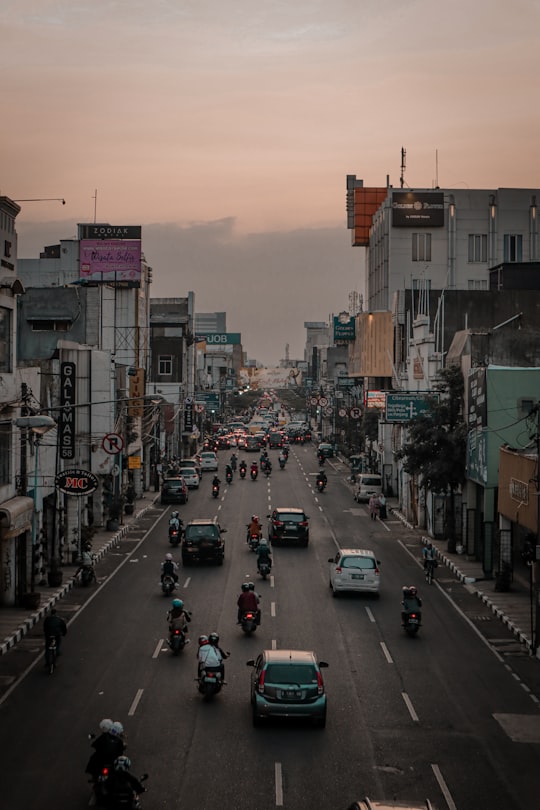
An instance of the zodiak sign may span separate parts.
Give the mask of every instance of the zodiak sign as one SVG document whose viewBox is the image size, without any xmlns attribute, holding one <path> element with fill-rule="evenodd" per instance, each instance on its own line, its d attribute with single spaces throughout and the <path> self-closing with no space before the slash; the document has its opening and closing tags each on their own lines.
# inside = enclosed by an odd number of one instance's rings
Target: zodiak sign
<svg viewBox="0 0 540 810">
<path fill-rule="evenodd" d="M 57 474 L 55 478 L 55 485 L 57 489 L 65 494 L 79 496 L 88 495 L 94 492 L 98 487 L 99 483 L 97 477 L 89 471 L 81 469 L 67 469 Z"/>
</svg>

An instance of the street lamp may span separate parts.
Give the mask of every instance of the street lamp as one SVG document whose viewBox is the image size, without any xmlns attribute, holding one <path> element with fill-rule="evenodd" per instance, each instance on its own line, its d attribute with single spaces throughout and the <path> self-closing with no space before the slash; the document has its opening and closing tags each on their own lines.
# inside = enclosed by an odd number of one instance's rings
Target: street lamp
<svg viewBox="0 0 540 810">
<path fill-rule="evenodd" d="M 56 427 L 56 422 L 52 417 L 45 415 L 22 416 L 13 420 L 15 426 L 24 430 L 30 429 L 36 435 L 35 442 L 34 471 L 33 502 L 32 527 L 31 570 L 31 576 L 30 593 L 34 594 L 35 590 L 36 541 L 37 539 L 37 484 L 39 461 L 39 454 L 40 438 L 47 432 Z"/>
</svg>

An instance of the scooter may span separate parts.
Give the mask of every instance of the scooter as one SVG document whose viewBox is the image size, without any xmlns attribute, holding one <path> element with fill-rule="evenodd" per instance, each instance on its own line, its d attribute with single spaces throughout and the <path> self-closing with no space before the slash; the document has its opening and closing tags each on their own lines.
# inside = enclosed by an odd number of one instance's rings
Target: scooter
<svg viewBox="0 0 540 810">
<path fill-rule="evenodd" d="M 260 536 L 256 533 L 252 533 L 248 538 L 248 541 L 249 549 L 254 552 L 257 551 L 259 544 L 260 540 Z"/>
<path fill-rule="evenodd" d="M 163 576 L 161 584 L 162 591 L 165 596 L 170 595 L 174 591 L 175 587 L 175 582 L 174 577 L 169 574 Z"/>
<path fill-rule="evenodd" d="M 111 771 L 108 767 L 103 767 L 94 784 L 95 801 L 98 806 L 104 806 L 110 810 L 139 810 L 141 806 L 138 795 L 134 791 L 115 794 L 112 792 Z M 138 781 L 142 783 L 148 779 L 148 774 L 144 774 Z"/>
<path fill-rule="evenodd" d="M 242 616 L 241 623 L 241 627 L 243 631 L 247 634 L 249 634 L 256 631 L 257 627 L 256 617 L 256 613 L 253 611 L 245 611 Z"/>
<path fill-rule="evenodd" d="M 233 475 L 232 471 L 227 471 L 226 476 L 226 480 L 227 484 L 231 484 L 233 479 Z"/>
<path fill-rule="evenodd" d="M 421 625 L 421 611 L 409 611 L 404 618 L 403 625 L 405 631 L 409 636 L 413 636 L 417 634 L 419 629 Z"/>
<path fill-rule="evenodd" d="M 318 480 L 317 478 L 317 487 L 318 491 L 322 493 L 326 487 L 326 483 L 328 483 L 323 479 L 319 478 Z"/>
<path fill-rule="evenodd" d="M 178 547 L 181 541 L 181 529 L 179 528 L 169 527 L 169 540 L 170 544 L 174 547 Z"/>
<path fill-rule="evenodd" d="M 258 571 L 264 580 L 270 575 L 271 567 L 268 561 L 261 561 L 259 565 Z"/>
<path fill-rule="evenodd" d="M 216 498 L 219 496 L 219 485 L 217 484 L 213 484 L 212 487 L 212 495 L 215 499 Z"/>
<path fill-rule="evenodd" d="M 171 631 L 169 641 L 169 645 L 173 655 L 177 656 L 180 651 L 183 650 L 186 644 L 185 632 L 179 628 L 176 628 Z"/>
<path fill-rule="evenodd" d="M 88 587 L 91 583 L 96 581 L 96 577 L 94 568 L 92 564 L 88 564 L 83 566 L 80 571 L 79 578 L 80 584 L 84 587 Z"/>
<path fill-rule="evenodd" d="M 239 473 L 241 478 L 244 479 L 246 475 L 246 466 L 242 466 L 242 464 L 239 468 Z"/>
<path fill-rule="evenodd" d="M 212 697 L 220 692 L 222 687 L 225 683 L 222 676 L 220 667 L 206 667 L 201 670 L 197 679 L 199 692 L 204 696 L 206 700 L 210 700 Z"/>
<path fill-rule="evenodd" d="M 258 473 L 258 468 L 254 467 L 251 467 L 250 474 L 251 480 L 254 481 L 257 479 Z"/>
<path fill-rule="evenodd" d="M 285 467 L 286 463 L 286 459 L 284 458 L 279 458 L 279 465 L 281 470 L 283 470 Z"/>
</svg>

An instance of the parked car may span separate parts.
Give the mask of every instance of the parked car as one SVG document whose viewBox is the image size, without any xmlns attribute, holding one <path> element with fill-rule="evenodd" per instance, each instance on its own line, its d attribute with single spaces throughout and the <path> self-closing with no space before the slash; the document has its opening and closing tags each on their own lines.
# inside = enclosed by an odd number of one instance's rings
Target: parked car
<svg viewBox="0 0 540 810">
<path fill-rule="evenodd" d="M 184 479 L 189 490 L 190 489 L 198 489 L 200 481 L 199 475 L 194 467 L 183 467 L 183 465 L 180 469 L 180 474 Z"/>
<path fill-rule="evenodd" d="M 309 542 L 309 519 L 305 512 L 301 509 L 296 507 L 282 507 L 274 509 L 268 516 L 269 520 L 268 529 L 268 538 L 272 544 L 280 544 L 294 541 L 306 547 Z"/>
<path fill-rule="evenodd" d="M 379 496 L 382 494 L 382 479 L 380 475 L 372 473 L 360 473 L 356 475 L 356 483 L 354 491 L 354 498 L 358 503 L 365 502 L 369 502 L 372 495 Z"/>
<path fill-rule="evenodd" d="M 220 527 L 219 523 L 213 519 L 194 519 L 185 524 L 181 546 L 182 561 L 185 566 L 195 562 L 215 562 L 223 565 L 225 547 L 223 535 L 227 530 Z"/>
<path fill-rule="evenodd" d="M 217 456 L 215 452 L 211 451 L 203 451 L 201 454 L 201 465 L 202 471 L 217 471 L 219 465 Z"/>
<path fill-rule="evenodd" d="M 337 596 L 340 592 L 349 591 L 368 592 L 378 594 L 380 586 L 380 572 L 379 567 L 380 563 L 372 551 L 364 549 L 340 549 L 334 557 L 329 558 L 329 585 L 333 592 L 333 597 Z"/>
<path fill-rule="evenodd" d="M 165 478 L 162 483 L 160 500 L 161 504 L 171 504 L 175 503 L 184 504 L 188 502 L 188 488 L 185 479 L 180 476 L 172 478 Z"/>
<path fill-rule="evenodd" d="M 247 665 L 253 667 L 251 683 L 252 724 L 257 727 L 264 720 L 271 718 L 308 718 L 314 725 L 324 728 L 327 714 L 327 700 L 321 669 L 328 666 L 326 662 L 318 661 L 313 651 L 283 649 L 285 650 L 263 650 L 257 658 L 248 660 Z"/>
</svg>

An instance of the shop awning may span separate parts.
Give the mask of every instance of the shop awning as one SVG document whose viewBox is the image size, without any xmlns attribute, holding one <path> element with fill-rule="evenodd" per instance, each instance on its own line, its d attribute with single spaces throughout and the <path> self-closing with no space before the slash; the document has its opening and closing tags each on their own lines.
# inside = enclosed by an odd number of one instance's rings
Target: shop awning
<svg viewBox="0 0 540 810">
<path fill-rule="evenodd" d="M 0 539 L 8 539 L 17 536 L 31 528 L 34 505 L 32 498 L 24 496 L 17 496 L 0 504 Z"/>
</svg>

